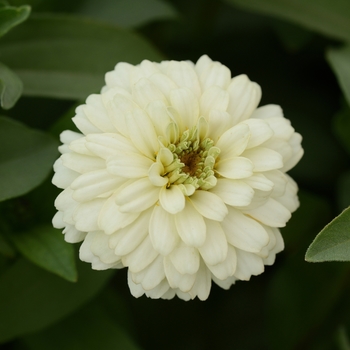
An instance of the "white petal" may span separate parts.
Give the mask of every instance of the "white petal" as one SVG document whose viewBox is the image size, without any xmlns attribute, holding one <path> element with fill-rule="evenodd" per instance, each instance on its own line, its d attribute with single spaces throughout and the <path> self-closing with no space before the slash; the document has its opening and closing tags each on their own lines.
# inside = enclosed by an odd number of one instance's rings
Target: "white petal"
<svg viewBox="0 0 350 350">
<path fill-rule="evenodd" d="M 155 162 L 141 154 L 125 152 L 120 152 L 118 151 L 116 156 L 108 157 L 107 164 L 107 169 L 110 173 L 120 177 L 131 178 L 139 178 L 148 176 L 149 169 Z"/>
<path fill-rule="evenodd" d="M 171 164 L 173 162 L 174 158 L 173 154 L 172 153 L 168 148 L 162 147 L 159 151 L 157 155 L 157 161 L 159 161 L 164 165 L 162 166 L 167 166 Z"/>
<path fill-rule="evenodd" d="M 104 231 L 108 235 L 109 235 L 118 230 L 130 224 L 138 217 L 140 213 L 124 213 L 120 212 L 119 207 L 115 204 L 116 196 L 114 195 L 107 199 L 105 203 L 100 212 L 98 220 L 98 224 L 100 229 Z"/>
<path fill-rule="evenodd" d="M 165 210 L 172 214 L 174 214 L 178 213 L 184 209 L 185 205 L 185 198 L 183 193 L 180 188 L 176 185 L 173 185 L 168 188 L 167 189 L 164 185 L 160 190 L 159 199 L 160 203 Z"/>
<path fill-rule="evenodd" d="M 229 208 L 229 213 L 225 219 L 221 224 L 226 235 L 228 242 L 235 247 L 250 252 L 254 252 L 256 253 L 261 251 L 261 249 L 269 243 L 269 235 L 261 224 L 237 210 L 233 208 Z"/>
<path fill-rule="evenodd" d="M 253 164 L 251 160 L 247 158 L 243 157 L 236 157 L 232 158 L 227 158 L 223 160 L 219 160 L 216 165 L 215 170 L 218 173 L 222 176 L 232 179 L 240 179 L 250 177 L 253 173 Z"/>
<path fill-rule="evenodd" d="M 175 215 L 175 221 L 176 227 L 181 238 L 185 244 L 191 247 L 199 247 L 203 245 L 205 241 L 206 237 L 206 226 L 202 215 L 198 213 L 198 212 L 189 201 L 186 201 L 185 209 Z"/>
<path fill-rule="evenodd" d="M 106 160 L 111 156 L 115 155 L 117 151 L 122 152 L 130 152 L 137 153 L 138 151 L 131 142 L 130 140 L 119 134 L 115 133 L 113 134 L 105 133 L 103 134 L 90 134 L 86 136 L 86 147 L 92 152 L 96 155 Z"/>
<path fill-rule="evenodd" d="M 194 68 L 198 75 L 199 76 L 206 70 L 210 68 L 213 62 L 209 56 L 207 55 L 202 55 L 198 60 L 196 63 Z"/>
<path fill-rule="evenodd" d="M 206 234 L 206 240 L 204 245 L 198 248 L 201 255 L 203 259 L 207 265 L 215 265 L 221 263 L 225 260 L 227 256 L 228 246 L 225 234 L 219 223 L 215 221 L 211 220 L 205 220 L 207 229 Z"/>
<path fill-rule="evenodd" d="M 244 179 L 244 182 L 254 189 L 257 189 L 263 191 L 271 191 L 274 185 L 274 183 L 268 179 L 262 174 L 256 173 L 258 174 L 253 174 L 251 177 Z"/>
<path fill-rule="evenodd" d="M 265 225 L 262 225 L 267 233 L 269 237 L 269 240 L 267 245 L 261 249 L 262 250 L 258 253 L 256 254 L 258 255 L 264 259 L 264 266 L 265 264 L 266 266 L 265 261 L 269 260 L 273 260 L 268 256 L 272 255 L 276 255 L 274 254 L 270 254 L 270 253 L 274 248 L 276 244 L 276 238 L 273 230 L 279 230 L 276 228 L 272 228 Z M 272 259 L 274 260 L 275 258 Z"/>
<path fill-rule="evenodd" d="M 289 219 L 290 219 L 291 215 L 290 211 L 281 204 L 275 200 L 270 197 L 265 204 L 254 209 L 245 210 L 245 212 L 257 220 L 268 226 L 277 227 L 284 227 Z"/>
<path fill-rule="evenodd" d="M 153 289 L 145 292 L 146 296 L 152 299 L 160 299 L 158 298 L 167 299 L 172 299 L 175 295 L 175 294 L 171 289 L 166 279 L 165 279 Z"/>
<path fill-rule="evenodd" d="M 247 149 L 252 148 L 258 146 L 271 138 L 274 134 L 268 123 L 263 120 L 259 119 L 253 119 L 252 118 L 245 120 L 243 123 L 248 125 L 250 130 L 251 135 L 247 145 Z"/>
<path fill-rule="evenodd" d="M 147 209 L 156 203 L 159 197 L 159 187 L 155 187 L 150 181 L 148 177 L 146 177 L 135 181 L 128 185 L 119 192 L 115 202 L 120 206 L 120 212 L 140 212 Z"/>
<path fill-rule="evenodd" d="M 134 250 L 130 253 L 122 258 L 123 265 L 130 267 L 129 268 L 132 272 L 136 273 L 141 271 L 154 261 L 158 254 L 154 249 L 150 239 L 148 235 L 147 235 L 143 242 Z"/>
<path fill-rule="evenodd" d="M 207 135 L 205 136 L 210 138 L 214 141 L 217 141 L 221 136 L 224 132 L 224 131 L 228 129 L 230 122 L 230 115 L 226 112 L 221 111 L 217 110 L 211 110 L 209 114 L 208 129 Z"/>
<path fill-rule="evenodd" d="M 64 166 L 68 168 L 81 174 L 105 168 L 105 161 L 101 158 L 83 155 L 75 153 L 66 153 L 61 156 L 62 162 Z"/>
<path fill-rule="evenodd" d="M 87 104 L 83 106 L 83 110 L 86 116 L 91 123 L 97 128 L 103 132 L 108 133 L 117 131 L 116 129 L 111 121 L 105 108 L 102 104 L 101 95 L 93 94 L 88 97 L 86 102 Z"/>
<path fill-rule="evenodd" d="M 218 221 L 222 221 L 227 214 L 228 213 L 227 208 L 222 199 L 212 192 L 197 190 L 189 199 L 197 211 L 203 216 L 209 219 Z"/>
<path fill-rule="evenodd" d="M 278 105 L 271 104 L 263 106 L 262 106 L 256 109 L 252 115 L 251 118 L 255 118 L 262 119 L 266 120 L 270 118 L 274 118 L 278 117 L 279 118 L 283 117 L 283 113 L 282 108 Z"/>
<path fill-rule="evenodd" d="M 53 227 L 60 229 L 64 228 L 67 224 L 64 222 L 63 217 L 63 212 L 59 211 L 57 211 L 52 220 Z"/>
<path fill-rule="evenodd" d="M 166 98 L 170 101 L 170 91 L 179 87 L 174 83 L 174 81 L 164 74 L 160 73 L 153 73 L 149 78 L 150 81 L 163 93 Z"/>
<path fill-rule="evenodd" d="M 117 265 L 118 265 L 118 261 L 114 261 L 116 262 L 109 264 L 108 262 L 107 264 L 102 262 L 99 257 L 94 254 L 92 250 L 92 246 L 94 242 L 95 238 L 99 233 L 99 231 L 92 231 L 94 232 L 89 232 L 86 237 L 81 246 L 80 245 L 79 256 L 80 260 L 84 261 L 89 262 L 92 264 L 92 268 L 96 270 L 105 270 L 111 268 L 112 268 Z M 95 245 L 94 248 L 98 253 L 102 253 L 104 255 L 102 252 L 98 251 L 100 249 L 98 248 L 104 249 L 105 247 L 102 242 L 102 245 L 99 247 Z M 110 256 L 114 258 L 114 257 L 114 255 Z M 118 258 L 119 257 L 115 257 L 117 260 Z"/>
<path fill-rule="evenodd" d="M 190 292 L 189 293 L 191 296 L 193 300 L 197 295 L 199 299 L 203 301 L 207 299 L 209 295 L 211 287 L 211 274 L 207 267 L 202 263 L 196 275 L 196 279 L 194 284 Z"/>
<path fill-rule="evenodd" d="M 80 174 L 64 166 L 61 158 L 58 158 L 54 164 L 54 169 L 55 173 L 52 179 L 52 183 L 59 188 L 64 189 L 68 187 Z"/>
<path fill-rule="evenodd" d="M 290 211 L 290 212 L 294 212 L 299 206 L 300 205 L 297 194 L 298 188 L 294 182 L 291 178 L 288 178 L 288 182 L 284 194 L 278 197 L 272 197 L 275 199 Z"/>
<path fill-rule="evenodd" d="M 83 154 L 90 156 L 95 156 L 95 154 L 90 151 L 86 146 L 86 137 L 83 137 L 73 141 L 69 144 L 70 151 L 71 150 L 76 153 Z M 97 134 L 100 135 L 102 134 Z"/>
<path fill-rule="evenodd" d="M 218 86 L 224 89 L 228 88 L 231 78 L 231 73 L 229 69 L 225 66 L 218 62 L 207 63 L 203 69 L 199 69 L 200 72 L 199 77 L 202 86 L 202 90 L 204 91 L 212 86 Z M 200 58 L 196 65 L 196 70 L 198 70 L 197 65 L 201 66 Z"/>
<path fill-rule="evenodd" d="M 176 89 L 171 91 L 170 97 L 171 105 L 176 109 L 180 116 L 182 121 L 181 125 L 181 129 L 184 130 L 189 129 L 194 126 L 199 116 L 199 106 L 197 98 L 192 91 L 187 88 Z"/>
<path fill-rule="evenodd" d="M 67 225 L 65 229 L 63 230 L 64 236 L 65 241 L 69 243 L 76 243 L 80 242 L 84 240 L 87 234 L 86 232 L 82 232 L 78 230 L 72 225 Z"/>
<path fill-rule="evenodd" d="M 161 100 L 158 100 L 150 102 L 146 108 L 147 113 L 149 116 L 155 129 L 157 135 L 166 136 L 166 129 L 168 125 L 172 120 L 169 113 L 167 105 L 162 101 Z"/>
<path fill-rule="evenodd" d="M 178 272 L 184 275 L 189 273 L 190 275 L 194 274 L 198 271 L 200 263 L 200 258 L 199 254 L 198 249 L 191 247 L 187 246 L 187 245 L 180 241 L 178 245 L 169 256 L 172 263 Z"/>
<path fill-rule="evenodd" d="M 253 164 L 254 168 L 254 172 L 268 171 L 271 170 L 278 169 L 283 167 L 283 159 L 281 155 L 277 152 L 267 148 L 261 147 L 257 147 L 259 148 L 254 148 L 243 152 L 242 156 L 248 158 Z"/>
<path fill-rule="evenodd" d="M 216 146 L 220 148 L 221 152 L 220 153 L 220 159 L 230 158 L 238 156 L 246 149 L 250 136 L 250 129 L 246 124 L 242 123 L 229 129 L 223 134 L 221 136 L 216 144 Z"/>
<path fill-rule="evenodd" d="M 237 278 L 233 276 L 229 277 L 224 280 L 222 280 L 218 279 L 215 275 L 212 274 L 212 279 L 217 285 L 226 290 L 230 289 L 230 288 L 237 280 Z"/>
<path fill-rule="evenodd" d="M 83 105 L 77 107 L 76 111 L 76 115 L 72 118 L 72 120 L 76 126 L 80 131 L 86 135 L 90 134 L 91 133 L 101 133 L 102 131 L 95 126 L 89 121 L 84 113 L 83 109 Z"/>
<path fill-rule="evenodd" d="M 290 137 L 289 143 L 292 148 L 293 152 L 293 155 L 287 160 L 286 160 L 284 165 L 282 169 L 280 169 L 284 172 L 286 172 L 293 168 L 299 161 L 302 157 L 304 153 L 304 151 L 301 146 L 301 144 L 302 138 L 300 134 L 296 133 L 294 133 L 291 138 Z"/>
<path fill-rule="evenodd" d="M 261 91 L 260 86 L 255 83 L 251 82 L 246 75 L 240 75 L 234 78 L 233 78 L 228 88 L 229 95 L 230 101 L 228 106 L 227 111 L 232 117 L 233 126 L 234 125 L 241 121 L 249 118 L 258 105 L 260 101 L 261 95 Z"/>
<path fill-rule="evenodd" d="M 129 131 L 127 125 L 127 120 L 134 111 L 139 110 L 139 108 L 136 103 L 132 101 L 132 99 L 120 94 L 116 94 L 113 99 L 105 102 L 108 111 L 112 122 L 116 129 L 123 135 L 127 137 L 129 136 Z"/>
<path fill-rule="evenodd" d="M 200 115 L 203 115 L 209 121 L 210 111 L 213 110 L 226 111 L 229 101 L 229 95 L 227 91 L 217 86 L 212 86 L 205 91 L 202 95 L 199 102 L 200 108 Z"/>
<path fill-rule="evenodd" d="M 140 282 L 144 290 L 149 291 L 157 287 L 162 281 L 165 277 L 165 274 L 163 265 L 163 261 L 164 257 L 158 256 L 153 262 L 142 271 L 137 274 L 141 275 L 140 277 L 139 275 Z"/>
<path fill-rule="evenodd" d="M 183 274 L 179 273 L 172 263 L 170 259 L 171 258 L 165 257 L 164 260 L 164 268 L 166 276 L 167 279 L 171 288 L 175 289 L 179 288 L 182 292 L 188 292 L 192 288 L 196 278 L 196 274 Z"/>
<path fill-rule="evenodd" d="M 147 210 L 139 215 L 137 219 L 136 219 L 130 224 L 119 230 L 118 234 L 122 236 L 114 248 L 115 255 L 124 256 L 130 253 L 140 245 L 148 234 L 148 229 L 149 221 L 151 216 L 152 210 Z"/>
<path fill-rule="evenodd" d="M 131 294 L 136 298 L 138 298 L 142 296 L 145 292 L 141 284 L 137 284 L 133 281 L 132 277 L 132 273 L 129 269 L 128 271 L 128 283 L 130 291 Z"/>
<path fill-rule="evenodd" d="M 224 261 L 218 264 L 214 265 L 207 265 L 207 266 L 212 273 L 217 278 L 220 280 L 224 280 L 228 278 L 234 274 L 236 270 L 237 260 L 236 252 L 234 247 L 232 245 L 228 245 L 227 257 Z"/>
<path fill-rule="evenodd" d="M 78 206 L 78 202 L 75 201 L 72 196 L 73 192 L 73 191 L 69 186 L 68 188 L 62 191 L 57 197 L 54 204 L 57 210 L 63 212 L 63 221 L 68 224 L 74 225 L 75 223 L 73 219 L 73 214 Z"/>
<path fill-rule="evenodd" d="M 271 192 L 271 196 L 275 198 L 275 197 L 279 197 L 281 196 L 285 193 L 288 180 L 287 175 L 278 170 L 271 170 L 273 171 L 265 172 L 264 174 L 268 180 L 269 179 L 273 184 L 273 189 Z"/>
<path fill-rule="evenodd" d="M 264 266 L 262 258 L 253 253 L 247 252 L 236 248 L 237 260 L 237 266 L 236 271 L 234 275 L 237 278 L 241 280 L 250 280 L 251 275 L 258 275 L 264 272 Z"/>
<path fill-rule="evenodd" d="M 86 202 L 80 204 L 73 215 L 73 219 L 76 221 L 75 226 L 77 230 L 88 232 L 92 231 L 99 230 L 98 221 L 98 217 L 101 209 L 104 203 L 105 203 L 105 199 L 95 199 L 90 201 Z"/>
<path fill-rule="evenodd" d="M 133 100 L 143 109 L 151 102 L 153 101 L 160 100 L 164 102 L 164 103 L 168 103 L 165 97 L 161 91 L 151 82 L 147 79 L 145 78 L 141 78 L 132 88 L 132 92 Z"/>
<path fill-rule="evenodd" d="M 105 170 L 98 170 L 96 171 L 89 172 L 78 177 L 71 185 L 71 187 L 74 191 L 73 198 L 76 200 L 81 202 L 86 201 L 93 199 L 110 191 L 117 189 L 124 181 L 126 180 L 112 175 Z"/>
<path fill-rule="evenodd" d="M 138 150 L 145 155 L 151 159 L 155 159 L 155 155 L 156 155 L 159 149 L 158 139 L 155 130 L 151 121 L 148 115 L 144 111 L 140 110 L 134 110 L 134 112 L 130 114 L 126 120 L 127 125 L 131 140 Z"/>
<path fill-rule="evenodd" d="M 132 78 L 135 74 L 135 66 L 125 62 L 119 62 L 115 67 L 114 71 L 109 72 L 105 74 L 105 79 L 107 86 L 112 87 L 118 86 L 130 91 L 131 91 L 131 85 L 133 82 Z"/>
<path fill-rule="evenodd" d="M 183 62 L 170 61 L 167 67 L 167 76 L 171 78 L 179 87 L 186 87 L 193 91 L 198 98 L 201 94 L 201 90 L 197 75 L 194 70 L 192 66 L 187 62 L 181 61 Z"/>
<path fill-rule="evenodd" d="M 69 144 L 75 140 L 77 140 L 83 138 L 83 135 L 80 133 L 74 132 L 70 130 L 64 130 L 60 135 L 60 141 L 64 144 Z"/>
<path fill-rule="evenodd" d="M 173 215 L 170 214 L 160 206 L 156 205 L 153 210 L 149 225 L 149 233 L 151 241 L 155 250 L 162 255 L 166 256 L 170 254 L 178 243 L 179 241 L 179 236 L 175 224 Z"/>
<path fill-rule="evenodd" d="M 155 186 L 161 187 L 167 184 L 168 183 L 168 179 L 167 177 L 163 177 L 162 174 L 164 174 L 164 167 L 161 162 L 156 161 L 158 162 L 153 163 L 151 167 L 149 168 L 148 173 L 149 179 L 151 183 Z"/>
<path fill-rule="evenodd" d="M 251 187 L 241 180 L 237 180 L 225 179 L 219 178 L 216 186 L 209 191 L 214 193 L 218 196 L 227 204 L 234 206 L 245 206 L 250 204 L 254 195 L 254 191 Z"/>
<path fill-rule="evenodd" d="M 102 231 L 95 231 L 94 236 L 91 243 L 91 250 L 94 255 L 98 256 L 99 259 L 102 263 L 107 265 L 112 264 L 112 265 L 117 264 L 120 262 L 120 257 L 115 255 L 113 250 L 109 248 L 108 244 L 109 236 L 104 234 Z M 106 269 L 101 266 L 101 267 L 96 269 Z M 97 263 L 93 264 L 94 265 Z"/>
</svg>

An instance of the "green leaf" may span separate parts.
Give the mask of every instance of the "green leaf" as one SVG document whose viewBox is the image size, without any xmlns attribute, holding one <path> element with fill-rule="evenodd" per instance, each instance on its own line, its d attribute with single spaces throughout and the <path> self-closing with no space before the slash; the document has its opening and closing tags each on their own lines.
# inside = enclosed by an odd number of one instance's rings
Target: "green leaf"
<svg viewBox="0 0 350 350">
<path fill-rule="evenodd" d="M 329 49 L 326 54 L 327 59 L 329 62 L 338 80 L 340 86 L 349 105 L 350 105 L 350 46 L 346 46 L 340 49 Z M 350 18 L 349 21 L 350 24 Z"/>
<path fill-rule="evenodd" d="M 0 137 L 1 141 L 0 156 L 0 201 L 19 196 L 28 192 L 40 184 L 48 175 L 52 169 L 53 162 L 58 155 L 58 142 L 49 135 L 40 131 L 28 128 L 22 124 L 9 118 L 4 117 L 0 117 Z"/>
<path fill-rule="evenodd" d="M 0 37 L 7 33 L 10 29 L 26 20 L 27 19 L 29 15 L 31 10 L 30 6 L 10 7 L 12 6 L 1 6 L 0 9 Z"/>
<path fill-rule="evenodd" d="M 236 5 L 245 9 L 273 16 L 293 22 L 333 38 L 350 41 L 350 2 L 347 0 L 263 0 L 226 0 L 228 3 Z"/>
<path fill-rule="evenodd" d="M 16 233 L 11 234 L 10 238 L 18 249 L 24 256 L 37 265 L 66 279 L 72 282 L 77 282 L 77 272 L 75 264 L 73 245 L 65 242 L 62 232 L 48 225 L 43 225 L 26 232 Z"/>
<path fill-rule="evenodd" d="M 22 80 L 24 84 L 24 95 L 41 96 L 70 99 L 85 99 L 90 93 L 99 92 L 104 83 L 104 76 L 107 71 L 111 71 L 118 62 L 125 61 L 134 64 L 140 63 L 143 59 L 158 61 L 163 58 L 147 41 L 135 34 L 112 25 L 72 16 L 38 15 L 32 17 L 15 31 L 6 36 L 0 43 L 1 60 L 12 67 Z"/>
<path fill-rule="evenodd" d="M 164 1 L 158 0 L 101 0 L 97 2 L 94 0 L 88 0 L 84 2 L 82 7 L 79 12 L 85 15 L 107 21 L 118 25 L 125 28 L 137 27 L 156 20 L 163 19 L 170 19 L 178 17 L 176 11 L 171 5 L 171 4 Z"/>
<path fill-rule="evenodd" d="M 57 324 L 42 332 L 25 337 L 23 341 L 29 350 L 44 350 L 48 349 L 53 350 L 74 350 L 78 349 L 93 350 L 100 348 L 103 343 L 103 350 L 112 350 L 116 349 L 131 350 L 135 350 L 139 348 L 121 326 L 114 321 L 109 315 L 107 311 L 99 300 L 90 303 L 73 315 Z"/>
<path fill-rule="evenodd" d="M 350 208 L 346 208 L 339 216 L 334 219 L 317 235 L 315 239 L 309 247 L 306 253 L 305 259 L 309 262 L 339 261 L 350 261 Z"/>
<path fill-rule="evenodd" d="M 106 271 L 92 271 L 90 264 L 78 262 L 78 273 L 79 279 L 77 283 L 70 283 L 34 265 L 23 259 L 21 259 L 12 266 L 0 276 L 0 342 L 5 342 L 22 335 L 43 329 L 62 319 L 76 310 L 95 296 L 106 284 L 112 275 L 114 271 L 110 270 Z"/>
<path fill-rule="evenodd" d="M 22 93 L 23 88 L 23 84 L 19 77 L 11 70 L 6 66 L 0 62 L 0 104 L 3 109 L 8 109 L 12 108 L 19 98 Z"/>
</svg>

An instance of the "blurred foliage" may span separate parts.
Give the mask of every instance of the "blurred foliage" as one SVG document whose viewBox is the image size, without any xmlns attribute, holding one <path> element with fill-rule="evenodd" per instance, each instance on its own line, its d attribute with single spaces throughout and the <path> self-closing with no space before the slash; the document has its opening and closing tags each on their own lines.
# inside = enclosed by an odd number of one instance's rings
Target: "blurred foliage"
<svg viewBox="0 0 350 350">
<path fill-rule="evenodd" d="M 315 260 L 333 260 L 337 253 L 329 247 L 341 247 L 344 260 L 348 260 L 349 210 L 338 216 L 350 203 L 350 110 L 345 101 L 350 102 L 350 2 L 346 0 L 102 0 L 14 0 L 0 7 L 0 36 L 10 29 L 0 40 L 0 100 L 5 116 L 0 118 L 0 334 L 1 348 L 18 350 L 65 349 L 195 349 L 288 349 L 349 350 L 350 314 L 350 267 L 348 263 L 309 264 L 303 259 L 308 246 L 327 223 L 332 222 L 316 239 L 309 252 Z M 304 158 L 290 173 L 300 186 L 300 207 L 283 231 L 286 249 L 278 256 L 274 266 L 266 268 L 266 272 L 247 283 L 238 281 L 228 292 L 214 286 L 207 302 L 195 301 L 135 299 L 130 295 L 126 282 L 126 271 L 93 271 L 89 265 L 74 260 L 78 254 L 50 224 L 55 211 L 53 203 L 60 190 L 51 185 L 52 165 L 57 155 L 60 131 L 73 128 L 74 109 L 91 93 L 99 91 L 103 85 L 104 74 L 122 60 L 135 64 L 146 58 L 158 61 L 164 58 L 197 60 L 204 53 L 228 66 L 233 75 L 244 73 L 261 85 L 263 93 L 262 104 L 275 103 L 282 106 L 286 117 L 303 136 Z"/>
</svg>

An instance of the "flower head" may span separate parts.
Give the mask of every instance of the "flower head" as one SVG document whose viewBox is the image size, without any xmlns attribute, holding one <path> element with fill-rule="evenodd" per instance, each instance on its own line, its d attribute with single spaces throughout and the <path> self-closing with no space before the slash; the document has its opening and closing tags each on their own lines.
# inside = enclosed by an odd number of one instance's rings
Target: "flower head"
<svg viewBox="0 0 350 350">
<path fill-rule="evenodd" d="M 155 63 L 146 60 L 136 66 L 125 63 L 116 64 L 115 70 L 106 74 L 106 85 L 99 94 L 89 95 L 85 104 L 78 107 L 73 121 L 83 134 L 65 130 L 61 135 L 60 158 L 55 162 L 53 183 L 63 190 L 56 200 L 55 205 L 58 211 L 53 220 L 54 227 L 62 228 L 67 242 L 83 242 L 80 248 L 80 259 L 91 263 L 94 270 L 128 267 L 128 282 L 132 294 L 137 297 L 145 294 L 152 298 L 171 298 L 175 295 L 185 300 L 197 297 L 203 301 L 209 296 L 212 280 L 226 290 L 237 280 L 248 280 L 264 271 L 264 266 L 273 264 L 277 252 L 283 251 L 284 243 L 278 228 L 284 226 L 298 206 L 297 184 L 286 174 L 302 157 L 301 137 L 283 116 L 282 109 L 275 104 L 257 108 L 261 95 L 260 87 L 243 75 L 232 78 L 229 68 L 203 55 L 197 63 L 170 61 Z"/>
</svg>

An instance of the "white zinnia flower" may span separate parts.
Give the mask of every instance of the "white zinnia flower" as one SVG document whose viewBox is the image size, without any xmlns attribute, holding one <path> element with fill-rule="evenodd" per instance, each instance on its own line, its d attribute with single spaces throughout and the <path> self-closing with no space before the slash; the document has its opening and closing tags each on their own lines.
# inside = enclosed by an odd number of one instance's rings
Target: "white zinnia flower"
<svg viewBox="0 0 350 350">
<path fill-rule="evenodd" d="M 152 298 L 173 298 L 175 294 L 186 301 L 197 297 L 203 301 L 208 297 L 212 280 L 226 290 L 237 280 L 248 280 L 264 271 L 264 266 L 273 264 L 277 252 L 283 251 L 284 243 L 278 228 L 284 226 L 298 206 L 297 184 L 286 174 L 302 157 L 301 136 L 296 133 L 277 104 L 257 108 L 261 95 L 260 87 L 243 75 L 232 78 L 229 68 L 203 55 L 197 63 L 170 61 L 155 63 L 146 60 L 136 66 L 125 63 L 116 64 L 115 70 L 106 74 L 106 85 L 100 94 L 89 95 L 85 104 L 78 107 L 73 121 L 83 134 L 65 130 L 61 135 L 60 157 L 54 165 L 53 183 L 63 190 L 56 200 L 55 205 L 58 211 L 53 220 L 54 227 L 62 228 L 67 242 L 83 242 L 80 248 L 80 260 L 92 263 L 92 268 L 99 270 L 128 267 L 128 283 L 132 294 L 137 297 L 144 294 Z"/>
</svg>

